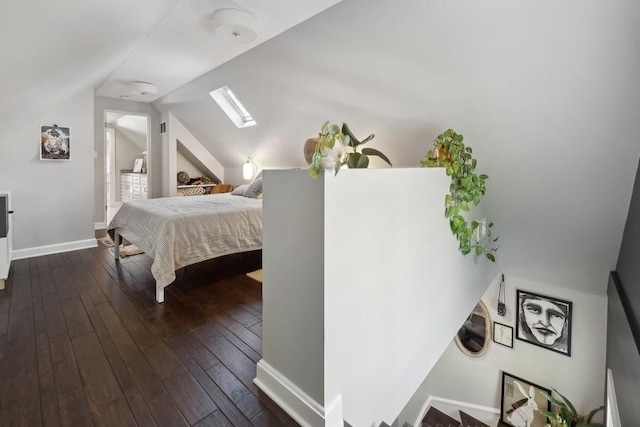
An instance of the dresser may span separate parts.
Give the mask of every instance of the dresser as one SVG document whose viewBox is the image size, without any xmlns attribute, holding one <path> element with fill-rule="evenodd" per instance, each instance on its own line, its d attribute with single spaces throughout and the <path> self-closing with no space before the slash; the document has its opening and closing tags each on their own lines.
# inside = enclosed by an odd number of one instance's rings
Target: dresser
<svg viewBox="0 0 640 427">
<path fill-rule="evenodd" d="M 125 202 L 133 200 L 147 199 L 148 197 L 147 175 L 146 174 L 130 172 L 121 172 L 120 176 L 121 188 L 121 201 Z"/>
<path fill-rule="evenodd" d="M 0 290 L 5 289 L 5 282 L 9 274 L 11 260 L 12 246 L 11 211 L 11 197 L 9 191 L 0 191 Z"/>
</svg>

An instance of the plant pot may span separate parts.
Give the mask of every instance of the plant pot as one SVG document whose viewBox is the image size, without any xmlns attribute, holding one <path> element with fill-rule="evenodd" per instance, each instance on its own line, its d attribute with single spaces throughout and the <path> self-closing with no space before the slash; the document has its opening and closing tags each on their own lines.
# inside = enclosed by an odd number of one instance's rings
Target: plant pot
<svg viewBox="0 0 640 427">
<path fill-rule="evenodd" d="M 329 156 L 322 159 L 320 165 L 324 169 L 333 169 L 335 165 L 336 160 L 341 159 L 345 154 L 342 148 L 339 143 L 336 143 L 334 147 L 331 151 L 334 157 Z M 318 142 L 319 138 L 310 138 L 306 140 L 303 149 L 305 160 L 307 164 L 311 164 L 313 155 L 315 151 L 316 146 Z"/>
<path fill-rule="evenodd" d="M 306 164 L 311 164 L 312 160 L 312 157 L 315 151 L 315 148 L 319 139 L 320 138 L 310 138 L 306 140 L 303 149 L 305 161 L 308 163 Z"/>
</svg>

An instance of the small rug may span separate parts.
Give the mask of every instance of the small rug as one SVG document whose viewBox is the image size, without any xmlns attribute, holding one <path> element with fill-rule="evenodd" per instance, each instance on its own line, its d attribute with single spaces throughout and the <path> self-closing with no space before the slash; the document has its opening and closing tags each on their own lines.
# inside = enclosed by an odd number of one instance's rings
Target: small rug
<svg viewBox="0 0 640 427">
<path fill-rule="evenodd" d="M 260 270 L 253 271 L 246 274 L 249 277 L 253 279 L 262 283 L 263 279 L 262 274 L 262 269 L 258 269 Z"/>
</svg>

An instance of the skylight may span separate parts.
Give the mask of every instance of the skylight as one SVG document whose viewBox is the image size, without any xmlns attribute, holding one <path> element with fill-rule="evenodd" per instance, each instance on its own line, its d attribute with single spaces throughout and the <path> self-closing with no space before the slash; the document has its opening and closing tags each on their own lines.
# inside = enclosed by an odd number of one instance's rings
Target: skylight
<svg viewBox="0 0 640 427">
<path fill-rule="evenodd" d="M 242 128 L 256 125 L 257 124 L 247 109 L 242 104 L 229 87 L 225 85 L 209 93 L 210 95 L 222 109 L 238 128 Z"/>
</svg>

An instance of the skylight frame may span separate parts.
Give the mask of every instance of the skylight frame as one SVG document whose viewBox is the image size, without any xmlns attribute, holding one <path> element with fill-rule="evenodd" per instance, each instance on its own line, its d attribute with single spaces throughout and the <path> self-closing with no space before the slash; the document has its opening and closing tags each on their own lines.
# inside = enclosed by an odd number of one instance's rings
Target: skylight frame
<svg viewBox="0 0 640 427">
<path fill-rule="evenodd" d="M 257 125 L 257 123 L 248 110 L 228 86 L 225 85 L 208 93 L 211 94 L 210 95 L 230 119 L 238 128 L 243 128 Z"/>
</svg>

